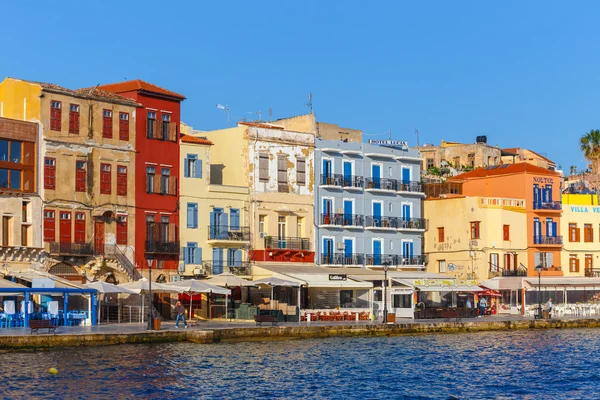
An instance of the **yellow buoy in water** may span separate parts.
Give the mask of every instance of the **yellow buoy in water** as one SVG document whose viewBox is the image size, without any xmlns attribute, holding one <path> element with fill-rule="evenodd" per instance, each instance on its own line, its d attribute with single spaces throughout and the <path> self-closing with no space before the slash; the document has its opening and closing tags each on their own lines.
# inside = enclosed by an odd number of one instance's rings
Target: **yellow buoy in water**
<svg viewBox="0 0 600 400">
<path fill-rule="evenodd" d="M 56 368 L 52 367 L 53 368 L 49 368 L 48 372 L 53 375 L 54 375 L 58 374 L 58 370 Z"/>
</svg>

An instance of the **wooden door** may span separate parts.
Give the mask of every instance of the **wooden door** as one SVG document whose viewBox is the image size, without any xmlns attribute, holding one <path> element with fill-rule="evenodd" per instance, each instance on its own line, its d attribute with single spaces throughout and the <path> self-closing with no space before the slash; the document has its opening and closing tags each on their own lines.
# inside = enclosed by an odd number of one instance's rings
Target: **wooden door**
<svg viewBox="0 0 600 400">
<path fill-rule="evenodd" d="M 59 215 L 60 219 L 59 230 L 59 238 L 60 243 L 72 243 L 72 225 L 71 218 L 72 214 L 69 212 L 60 211 Z"/>
<path fill-rule="evenodd" d="M 104 251 L 104 230 L 105 228 L 103 219 L 97 218 L 96 217 L 94 225 L 94 249 L 96 253 L 102 254 Z"/>
</svg>

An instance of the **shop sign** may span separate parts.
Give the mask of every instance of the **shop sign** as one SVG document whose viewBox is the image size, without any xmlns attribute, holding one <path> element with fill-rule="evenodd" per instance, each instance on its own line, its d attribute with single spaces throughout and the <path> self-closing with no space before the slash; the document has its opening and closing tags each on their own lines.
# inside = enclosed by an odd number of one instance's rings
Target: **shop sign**
<svg viewBox="0 0 600 400">
<path fill-rule="evenodd" d="M 329 274 L 329 280 L 332 281 L 346 281 L 347 279 L 347 275 L 345 274 Z"/>
<path fill-rule="evenodd" d="M 586 206 L 570 206 L 570 208 L 571 212 L 578 213 L 587 213 L 589 212 L 589 208 Z M 591 207 L 592 212 L 595 213 L 600 213 L 600 207 Z"/>
<path fill-rule="evenodd" d="M 408 142 L 406 141 L 392 140 L 378 140 L 370 139 L 368 143 L 374 145 L 380 145 L 384 146 L 397 147 L 405 150 L 408 149 Z"/>
<path fill-rule="evenodd" d="M 534 183 L 549 184 L 553 184 L 554 182 L 554 178 L 542 177 L 533 177 L 533 181 Z"/>
</svg>

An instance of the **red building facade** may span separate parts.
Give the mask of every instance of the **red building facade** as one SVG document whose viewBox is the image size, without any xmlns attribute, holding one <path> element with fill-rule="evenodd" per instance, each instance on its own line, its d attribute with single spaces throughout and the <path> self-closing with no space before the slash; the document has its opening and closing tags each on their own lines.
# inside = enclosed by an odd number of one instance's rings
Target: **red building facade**
<svg viewBox="0 0 600 400">
<path fill-rule="evenodd" d="M 180 104 L 186 97 L 141 80 L 135 80 L 100 86 L 101 89 L 133 99 L 143 106 L 136 111 L 136 175 L 135 186 L 136 208 L 135 245 L 136 267 L 147 270 L 149 257 L 154 259 L 153 269 L 164 270 L 165 278 L 177 271 L 180 251 L 179 238 L 179 164 L 180 152 L 179 148 Z"/>
</svg>

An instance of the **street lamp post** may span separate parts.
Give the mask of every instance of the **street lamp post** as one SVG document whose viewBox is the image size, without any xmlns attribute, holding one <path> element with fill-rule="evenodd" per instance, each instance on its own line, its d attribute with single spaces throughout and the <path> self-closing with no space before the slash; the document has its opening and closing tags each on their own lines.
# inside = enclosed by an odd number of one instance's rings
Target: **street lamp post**
<svg viewBox="0 0 600 400">
<path fill-rule="evenodd" d="M 388 321 L 387 299 L 387 285 L 388 283 L 387 274 L 390 263 L 388 261 L 384 261 L 383 263 L 384 273 L 384 280 L 383 284 L 384 288 L 384 304 L 383 319 L 383 323 L 387 323 Z"/>
<path fill-rule="evenodd" d="M 539 265 L 535 267 L 535 269 L 538 274 L 538 292 L 537 296 L 538 306 L 538 312 L 536 317 L 534 318 L 538 319 L 542 319 L 542 310 L 540 298 L 541 282 L 541 274 L 544 268 L 542 265 Z"/>
<path fill-rule="evenodd" d="M 152 294 L 152 277 L 151 273 L 152 269 L 152 265 L 154 260 L 154 256 L 152 255 L 148 255 L 147 260 L 149 268 L 149 274 L 148 278 L 149 288 L 149 297 L 148 304 L 149 310 L 148 323 L 147 330 L 153 330 L 154 328 L 153 321 L 153 317 Z"/>
</svg>

